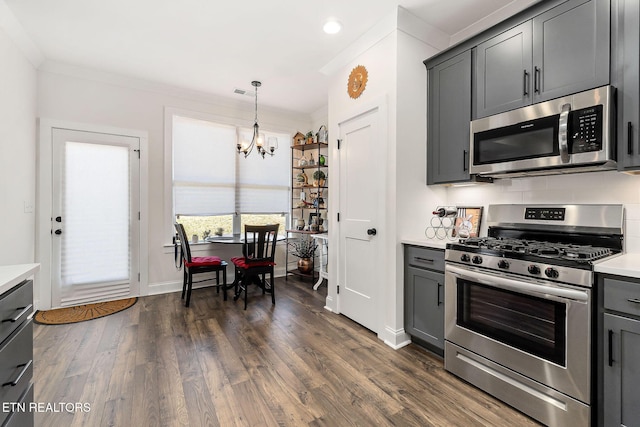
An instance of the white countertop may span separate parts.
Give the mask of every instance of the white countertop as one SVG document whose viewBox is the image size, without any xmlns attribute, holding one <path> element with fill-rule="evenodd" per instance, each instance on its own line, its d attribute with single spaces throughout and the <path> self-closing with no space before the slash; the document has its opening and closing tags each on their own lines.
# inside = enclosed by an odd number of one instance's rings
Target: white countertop
<svg viewBox="0 0 640 427">
<path fill-rule="evenodd" d="M 30 264 L 24 264 L 0 266 L 0 294 L 4 293 L 34 274 L 40 268 L 40 264 L 34 263 Z"/>
<path fill-rule="evenodd" d="M 627 253 L 611 258 L 613 259 L 606 260 L 600 263 L 596 263 L 594 267 L 594 271 L 600 273 L 604 273 L 636 278 L 640 278 L 640 253 Z"/>
<path fill-rule="evenodd" d="M 450 240 L 429 239 L 425 238 L 405 238 L 400 240 L 402 244 L 406 244 L 439 249 L 445 249 L 447 243 L 451 243 L 454 241 Z"/>
</svg>

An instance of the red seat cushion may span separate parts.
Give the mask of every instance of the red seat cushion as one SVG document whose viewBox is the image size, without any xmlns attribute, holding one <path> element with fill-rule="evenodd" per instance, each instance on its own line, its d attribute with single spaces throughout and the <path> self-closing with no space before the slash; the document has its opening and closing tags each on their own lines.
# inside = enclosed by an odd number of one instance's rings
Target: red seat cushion
<svg viewBox="0 0 640 427">
<path fill-rule="evenodd" d="M 220 265 L 222 261 L 220 257 L 214 256 L 208 256 L 206 257 L 192 257 L 192 262 L 185 262 L 185 266 L 188 267 L 213 266 Z"/>
<path fill-rule="evenodd" d="M 246 269 L 253 267 L 257 267 L 274 266 L 277 264 L 271 261 L 261 261 L 251 262 L 250 259 L 248 263 L 244 257 L 231 257 L 231 261 L 237 268 Z"/>
</svg>

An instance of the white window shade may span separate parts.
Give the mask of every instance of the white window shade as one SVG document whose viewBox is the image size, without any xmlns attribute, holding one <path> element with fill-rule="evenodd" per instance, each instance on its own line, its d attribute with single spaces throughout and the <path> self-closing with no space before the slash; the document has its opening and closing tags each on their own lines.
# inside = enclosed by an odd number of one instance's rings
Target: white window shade
<svg viewBox="0 0 640 427">
<path fill-rule="evenodd" d="M 178 215 L 212 215 L 229 214 L 235 212 L 236 140 L 236 127 L 225 126 L 206 121 L 177 116 L 173 117 L 173 168 L 174 212 Z"/>
<path fill-rule="evenodd" d="M 238 168 L 238 188 L 239 192 L 238 203 L 238 211 L 242 213 L 285 213 L 289 210 L 290 156 L 286 149 L 290 146 L 290 139 L 288 135 L 269 133 L 265 132 L 265 141 L 274 137 L 278 139 L 278 149 L 273 157 L 266 155 L 264 159 L 254 151 L 246 158 L 240 156 Z M 241 129 L 239 137 L 251 141 L 252 129 Z"/>
<path fill-rule="evenodd" d="M 129 232 L 130 224 L 129 149 L 125 146 L 115 146 L 67 141 L 65 145 L 65 159 L 63 177 L 63 205 L 64 231 L 61 237 L 61 282 L 63 299 L 77 297 L 78 285 L 88 286 L 90 293 L 100 293 L 95 288 L 95 284 L 124 282 L 127 292 L 130 275 L 130 245 Z"/>
</svg>

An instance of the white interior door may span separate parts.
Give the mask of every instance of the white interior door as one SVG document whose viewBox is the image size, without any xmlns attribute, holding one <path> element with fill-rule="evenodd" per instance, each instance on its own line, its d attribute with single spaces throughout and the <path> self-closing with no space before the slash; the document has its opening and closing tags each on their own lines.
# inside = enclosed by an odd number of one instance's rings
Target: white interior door
<svg viewBox="0 0 640 427">
<path fill-rule="evenodd" d="M 62 307 L 135 296 L 139 294 L 139 138 L 126 136 L 64 129 L 53 129 L 52 244 L 52 307 Z"/>
<path fill-rule="evenodd" d="M 377 179 L 381 166 L 378 158 L 380 151 L 380 133 L 378 127 L 379 109 L 374 109 L 340 124 L 339 175 L 339 208 L 338 279 L 339 287 L 338 302 L 340 312 L 369 329 L 377 333 L 379 328 L 379 299 L 381 275 L 376 267 L 379 263 L 380 239 L 376 236 L 380 231 L 378 207 L 378 199 L 382 190 L 377 184 Z"/>
</svg>

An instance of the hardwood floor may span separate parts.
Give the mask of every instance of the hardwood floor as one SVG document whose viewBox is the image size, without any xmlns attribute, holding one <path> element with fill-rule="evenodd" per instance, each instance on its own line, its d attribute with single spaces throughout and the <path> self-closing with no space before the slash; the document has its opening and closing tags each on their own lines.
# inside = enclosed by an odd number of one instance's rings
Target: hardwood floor
<svg viewBox="0 0 640 427">
<path fill-rule="evenodd" d="M 183 306 L 179 293 L 142 297 L 131 309 L 100 319 L 71 325 L 53 326 L 34 325 L 34 367 L 35 401 L 41 403 L 90 403 L 90 411 L 39 412 L 35 414 L 36 426 L 412 426 L 537 426 L 534 421 L 444 371 L 442 360 L 413 343 L 399 350 L 390 349 L 371 332 L 345 317 L 324 310 L 326 285 L 314 292 L 310 283 L 291 278 L 287 281 L 280 277 L 276 282 L 276 305 L 272 306 L 270 296 L 261 294 L 258 289 L 250 289 L 248 309 L 244 312 L 241 301 L 225 301 L 213 289 L 194 290 L 189 309 Z"/>
</svg>

